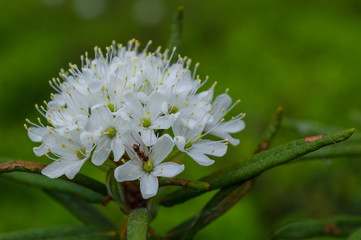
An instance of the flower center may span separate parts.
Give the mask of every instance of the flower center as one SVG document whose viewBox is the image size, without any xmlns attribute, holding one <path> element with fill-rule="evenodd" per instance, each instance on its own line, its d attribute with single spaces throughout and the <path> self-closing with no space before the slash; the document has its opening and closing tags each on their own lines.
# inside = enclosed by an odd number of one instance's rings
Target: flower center
<svg viewBox="0 0 361 240">
<path fill-rule="evenodd" d="M 143 167 L 145 171 L 149 173 L 150 172 L 152 171 L 154 167 L 152 163 L 151 164 L 151 159 L 147 159 L 149 160 L 145 163 L 144 163 Z"/>
<path fill-rule="evenodd" d="M 186 143 L 184 147 L 186 149 L 193 147 L 192 146 L 192 142 L 190 141 Z"/>
<path fill-rule="evenodd" d="M 80 149 L 82 150 L 76 151 L 76 154 L 79 160 L 80 159 L 81 160 L 82 158 L 83 160 L 86 155 L 86 153 L 85 149 Z"/>
<path fill-rule="evenodd" d="M 174 114 L 178 112 L 178 107 L 174 106 L 173 106 L 170 112 L 172 114 Z"/>
<path fill-rule="evenodd" d="M 111 112 L 114 112 L 115 108 L 114 104 L 110 103 L 107 105 L 107 106 Z"/>
<path fill-rule="evenodd" d="M 145 119 L 144 117 L 142 121 L 143 127 L 149 127 L 151 124 L 151 122 L 149 118 L 147 116 Z"/>
<path fill-rule="evenodd" d="M 110 128 L 106 130 L 108 131 L 106 132 L 110 138 L 113 138 L 116 134 L 116 130 L 114 128 Z"/>
</svg>

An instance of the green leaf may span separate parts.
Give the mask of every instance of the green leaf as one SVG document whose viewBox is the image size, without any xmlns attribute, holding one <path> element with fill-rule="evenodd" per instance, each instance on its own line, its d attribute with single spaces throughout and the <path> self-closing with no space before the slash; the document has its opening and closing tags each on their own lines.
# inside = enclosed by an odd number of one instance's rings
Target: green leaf
<svg viewBox="0 0 361 240">
<path fill-rule="evenodd" d="M 233 185 L 227 188 L 220 190 L 207 204 L 197 216 L 190 219 L 186 221 L 172 230 L 165 235 L 166 239 L 174 240 L 179 239 L 193 239 L 196 233 L 216 219 L 222 215 L 238 202 L 245 194 L 249 190 L 251 186 L 251 182 L 248 182 L 244 185 Z"/>
<path fill-rule="evenodd" d="M 270 143 L 275 136 L 279 129 L 281 125 L 283 114 L 283 109 L 282 107 L 278 107 L 274 116 L 274 117 L 267 127 L 261 139 L 261 141 L 259 145 L 256 148 L 254 152 L 254 153 L 258 153 L 267 150 L 269 147 Z"/>
<path fill-rule="evenodd" d="M 37 174 L 25 172 L 13 172 L 11 173 L 5 173 L 0 175 L 0 177 L 6 178 L 23 184 L 31 186 L 38 187 L 42 189 L 51 190 L 70 194 L 75 195 L 89 202 L 96 203 L 101 203 L 103 199 L 103 195 L 100 194 L 89 189 L 79 185 L 63 179 L 51 179 L 45 176 Z"/>
<path fill-rule="evenodd" d="M 130 240 L 146 240 L 147 238 L 148 231 L 149 225 L 151 218 L 151 216 L 149 212 L 146 208 L 137 208 L 139 209 L 134 209 L 130 214 L 128 219 L 127 234 L 127 239 Z"/>
<path fill-rule="evenodd" d="M 294 222 L 287 224 L 276 231 L 272 234 L 271 239 L 302 239 L 306 238 L 326 236 L 345 237 L 349 236 L 353 232 L 361 227 L 361 217 L 347 216 L 337 216 L 337 217 L 321 219 L 317 220 L 310 220 Z"/>
<path fill-rule="evenodd" d="M 167 48 L 171 50 L 175 47 L 176 47 L 175 60 L 177 60 L 177 56 L 180 51 L 181 47 L 182 30 L 183 26 L 184 7 L 183 6 L 179 6 L 176 13 L 173 23 L 171 27 L 171 32 L 170 37 Z"/>
<path fill-rule="evenodd" d="M 71 227 L 55 227 L 40 229 L 34 229 L 22 231 L 18 231 L 13 233 L 9 233 L 0 235 L 0 240 L 32 240 L 36 239 L 49 240 L 111 240 L 116 239 L 117 231 L 110 231 L 101 227 L 91 226 L 73 226 Z"/>
<path fill-rule="evenodd" d="M 162 186 L 167 186 L 171 185 L 180 186 L 193 189 L 196 190 L 202 190 L 209 189 L 210 186 L 209 183 L 200 181 L 192 180 L 181 179 L 171 178 L 160 178 L 159 181 L 159 185 Z"/>
<path fill-rule="evenodd" d="M 96 180 L 81 174 L 77 174 L 74 178 L 74 179 L 71 180 L 64 176 L 62 178 L 68 181 L 70 181 L 87 188 L 104 196 L 107 194 L 107 190 L 106 185 Z"/>
<path fill-rule="evenodd" d="M 18 160 L 12 160 L 1 158 L 0 159 L 0 174 L 3 173 L 8 173 L 17 171 L 24 172 L 29 172 L 39 174 L 41 174 L 41 170 L 47 166 L 47 164 L 35 162 L 26 161 Z M 74 179 L 71 180 L 65 177 L 66 176 L 61 177 L 62 179 L 73 182 L 90 189 L 103 195 L 107 195 L 107 190 L 104 184 L 100 183 L 100 182 L 81 174 L 77 174 Z"/>
<path fill-rule="evenodd" d="M 78 197 L 70 194 L 52 191 L 48 190 L 44 190 L 48 195 L 61 204 L 70 212 L 77 218 L 84 223 L 88 225 L 101 226 L 106 227 L 110 229 L 115 229 L 111 222 L 95 207 L 84 201 Z"/>
<path fill-rule="evenodd" d="M 354 232 L 351 234 L 347 240 L 360 240 L 361 238 L 361 228 L 358 229 Z"/>
<path fill-rule="evenodd" d="M 164 197 L 161 202 L 164 206 L 172 206 L 181 203 L 201 194 L 214 189 L 221 188 L 237 183 L 241 183 L 254 178 L 266 171 L 274 167 L 287 163 L 292 160 L 296 159 L 325 146 L 343 141 L 349 138 L 354 133 L 355 129 L 347 130 L 330 134 L 326 134 L 314 137 L 309 137 L 293 141 L 273 148 L 269 150 L 259 153 L 242 162 L 236 164 L 228 168 L 218 171 L 199 180 L 210 183 L 210 188 L 207 190 L 193 191 L 189 189 L 181 189 L 170 194 Z"/>
<path fill-rule="evenodd" d="M 127 204 L 126 198 L 124 194 L 122 183 L 117 182 L 114 176 L 114 169 L 109 169 L 106 176 L 106 185 L 109 194 L 118 205 L 123 212 L 125 213 L 129 213 L 131 211 L 130 210 Z"/>
</svg>

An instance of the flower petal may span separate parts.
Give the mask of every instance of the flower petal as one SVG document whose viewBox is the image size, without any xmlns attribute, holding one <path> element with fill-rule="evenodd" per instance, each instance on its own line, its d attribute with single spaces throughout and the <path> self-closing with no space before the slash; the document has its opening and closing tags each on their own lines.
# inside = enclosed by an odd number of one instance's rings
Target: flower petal
<svg viewBox="0 0 361 240">
<path fill-rule="evenodd" d="M 240 119 L 235 119 L 237 120 L 232 120 L 225 122 L 221 123 L 217 128 L 218 129 L 225 132 L 232 133 L 236 133 L 244 129 L 245 127 L 245 123 L 244 121 Z"/>
<path fill-rule="evenodd" d="M 140 182 L 140 190 L 142 195 L 144 199 L 147 199 L 156 195 L 157 194 L 159 185 L 157 177 L 153 175 L 148 173 L 143 175 Z"/>
<path fill-rule="evenodd" d="M 88 120 L 88 116 L 82 115 L 83 114 L 79 114 L 75 116 L 72 120 L 72 121 L 76 127 L 84 128 Z"/>
<path fill-rule="evenodd" d="M 185 148 L 185 138 L 182 136 L 175 136 L 174 138 L 174 142 L 179 150 L 183 152 L 185 151 L 184 146 Z"/>
<path fill-rule="evenodd" d="M 50 178 L 57 178 L 64 174 L 70 179 L 73 179 L 74 177 L 79 171 L 83 164 L 84 164 L 85 160 L 78 160 L 74 161 L 70 160 L 60 159 L 50 164 L 41 171 L 42 174 Z"/>
<path fill-rule="evenodd" d="M 33 150 L 36 156 L 42 156 L 47 153 L 49 152 L 47 147 L 43 144 L 42 144 L 38 147 L 34 147 Z"/>
<path fill-rule="evenodd" d="M 95 80 L 91 80 L 88 85 L 89 89 L 93 92 L 99 92 L 103 86 L 104 82 L 103 81 Z"/>
<path fill-rule="evenodd" d="M 111 145 L 111 140 L 109 137 L 105 136 L 103 136 L 99 141 L 97 146 L 94 152 L 93 151 L 92 163 L 93 163 L 98 166 L 102 165 L 106 160 L 108 157 L 110 153 Z"/>
<path fill-rule="evenodd" d="M 48 131 L 47 128 L 39 127 L 31 127 L 29 128 L 28 129 L 28 135 L 31 140 L 31 141 L 35 142 L 39 142 L 43 139 L 42 138 L 47 132 Z"/>
<path fill-rule="evenodd" d="M 108 127 L 112 123 L 113 119 L 113 116 L 107 106 L 100 104 L 98 104 L 91 108 L 91 116 L 88 121 L 87 126 L 87 128 L 91 131 L 97 130 L 99 129 Z"/>
<path fill-rule="evenodd" d="M 151 155 L 150 153 L 149 157 L 155 164 L 157 164 L 164 160 L 170 153 L 173 149 L 174 145 L 172 138 L 167 134 L 159 138 L 157 142 L 153 145 Z"/>
<path fill-rule="evenodd" d="M 141 178 L 145 173 L 143 169 L 142 163 L 138 160 L 134 159 L 136 160 L 131 160 L 120 166 L 115 169 L 114 175 L 115 179 L 119 182 L 128 181 L 132 181 Z"/>
<path fill-rule="evenodd" d="M 222 110 L 225 109 L 226 109 L 231 105 L 232 101 L 232 100 L 228 94 L 225 93 L 223 94 L 218 95 L 214 101 L 212 108 L 213 111 L 215 116 L 223 115 L 222 114 Z"/>
<path fill-rule="evenodd" d="M 121 140 L 117 135 L 114 140 L 112 142 L 111 146 L 114 156 L 114 161 L 118 161 L 123 155 L 125 151 L 125 148 Z"/>
<path fill-rule="evenodd" d="M 211 134 L 215 136 L 219 137 L 223 139 L 228 139 L 228 141 L 231 145 L 235 146 L 239 144 L 241 140 L 233 138 L 230 134 L 223 131 L 219 131 L 219 129 L 215 129 L 210 132 L 210 134 Z"/>
<path fill-rule="evenodd" d="M 156 143 L 157 142 L 157 138 L 153 130 L 154 129 L 142 129 L 144 128 L 140 129 L 142 142 L 144 142 L 145 146 L 150 146 Z"/>
<path fill-rule="evenodd" d="M 227 146 L 225 143 L 207 140 L 203 140 L 203 141 L 195 143 L 193 145 L 190 151 L 193 152 L 197 152 L 203 154 L 211 155 L 219 157 L 222 157 L 227 151 Z"/>
<path fill-rule="evenodd" d="M 90 149 L 92 147 L 94 140 L 94 138 L 93 133 L 87 132 L 82 132 L 80 135 L 80 142 L 85 148 Z"/>
<path fill-rule="evenodd" d="M 154 129 L 169 129 L 172 124 L 173 117 L 171 120 L 170 115 L 166 115 L 168 116 L 162 116 L 158 117 L 155 119 L 151 121 L 151 125 L 150 127 Z"/>
<path fill-rule="evenodd" d="M 166 101 L 165 97 L 159 93 L 158 92 L 154 92 L 150 95 L 148 103 L 146 106 L 146 111 L 149 111 L 152 118 L 155 117 L 157 117 L 162 111 L 162 107 Z"/>
<path fill-rule="evenodd" d="M 134 120 L 139 118 L 139 119 L 143 118 L 144 112 L 144 111 L 143 107 L 141 103 L 134 92 L 129 92 L 124 95 L 125 103 L 126 108 L 128 112 L 130 112 Z"/>
<path fill-rule="evenodd" d="M 184 166 L 182 163 L 182 165 L 172 162 L 166 162 L 155 166 L 153 171 L 152 172 L 153 175 L 160 177 L 173 177 L 177 175 L 183 171 L 184 170 Z"/>
<path fill-rule="evenodd" d="M 189 156 L 199 164 L 203 166 L 208 166 L 214 163 L 214 160 L 211 159 L 205 155 L 197 152 L 193 152 L 190 151 L 186 152 Z"/>
</svg>

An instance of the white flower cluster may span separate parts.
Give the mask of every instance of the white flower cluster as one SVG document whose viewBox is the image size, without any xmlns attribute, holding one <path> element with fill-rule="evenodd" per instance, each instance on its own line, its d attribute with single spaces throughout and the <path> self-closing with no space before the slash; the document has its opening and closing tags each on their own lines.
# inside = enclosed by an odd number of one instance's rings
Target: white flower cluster
<svg viewBox="0 0 361 240">
<path fill-rule="evenodd" d="M 115 170 L 115 178 L 120 182 L 140 179 L 140 187 L 142 195 L 145 199 L 156 195 L 158 188 L 158 177 L 173 177 L 184 170 L 184 166 L 170 161 L 167 156 L 172 152 L 175 144 L 179 151 L 184 152 L 201 165 L 207 166 L 215 162 L 206 155 L 221 157 L 227 152 L 227 144 L 237 145 L 239 140 L 232 138 L 229 134 L 239 132 L 245 127 L 242 114 L 225 121 L 224 117 L 239 101 L 233 104 L 227 92 L 218 96 L 213 100 L 215 83 L 210 89 L 197 93 L 198 89 L 206 82 L 195 77 L 196 65 L 193 75 L 189 69 L 190 60 L 180 57 L 177 63 L 171 64 L 172 54 L 168 59 L 168 50 L 162 53 L 159 47 L 155 53 L 147 52 L 150 41 L 142 52 L 138 51 L 139 43 L 133 39 L 125 46 L 114 44 L 107 48 L 105 57 L 99 48 L 95 47 L 95 59 L 91 60 L 87 55 L 81 57 L 81 69 L 71 63 L 68 72 L 61 70 L 60 75 L 63 80 L 53 79 L 49 84 L 58 92 L 51 95 L 51 102 L 44 102 L 45 106 L 35 106 L 46 119 L 48 124 L 44 125 L 39 118 L 37 124 L 27 121 L 32 127 L 25 126 L 32 141 L 42 143 L 33 149 L 37 156 L 45 155 L 54 161 L 41 171 L 50 178 L 56 178 L 64 174 L 71 179 L 76 175 L 84 163 L 89 160 L 96 166 L 102 165 L 108 158 L 120 164 Z M 205 139 L 209 134 L 222 139 L 217 141 Z"/>
</svg>

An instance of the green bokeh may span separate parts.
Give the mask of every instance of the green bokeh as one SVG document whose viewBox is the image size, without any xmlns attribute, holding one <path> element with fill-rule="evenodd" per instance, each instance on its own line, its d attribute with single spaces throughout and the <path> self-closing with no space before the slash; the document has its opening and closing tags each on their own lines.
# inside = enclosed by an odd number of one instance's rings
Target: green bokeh
<svg viewBox="0 0 361 240">
<path fill-rule="evenodd" d="M 23 126 L 25 118 L 35 119 L 39 116 L 33 105 L 49 99 L 51 90 L 48 80 L 56 76 L 60 68 L 67 68 L 69 62 L 80 63 L 79 56 L 87 50 L 91 55 L 95 45 L 105 48 L 113 40 L 125 44 L 130 38 L 136 38 L 144 44 L 149 40 L 153 40 L 153 50 L 159 45 L 166 46 L 170 32 L 170 24 L 178 5 L 184 5 L 185 12 L 182 54 L 191 57 L 195 63 L 200 62 L 198 73 L 203 80 L 209 74 L 210 82 L 218 81 L 216 92 L 220 93 L 229 87 L 231 97 L 242 100 L 233 113 L 245 112 L 247 128 L 236 136 L 242 141 L 238 147 L 230 147 L 225 158 L 218 160 L 211 168 L 200 167 L 187 158 L 188 167 L 182 176 L 195 179 L 251 155 L 259 137 L 277 106 L 282 105 L 287 118 L 317 121 L 323 125 L 338 129 L 360 126 L 361 56 L 361 4 L 357 0 L 331 1 L 316 0 L 290 1 L 281 0 L 209 1 L 123 0 L 20 0 L 16 1 L 2 0 L 0 4 L 0 110 L 0 156 L 37 161 L 32 151 L 33 144 L 28 138 Z M 273 170 L 258 178 L 250 193 L 230 211 L 199 233 L 196 239 L 264 239 L 278 226 L 292 220 L 331 216 L 335 214 L 361 214 L 361 184 L 359 159 L 343 159 L 330 162 L 312 161 L 286 165 Z M 36 227 L 68 225 L 79 222 L 41 192 L 0 178 L 0 233 Z M 162 234 L 199 211 L 213 192 L 170 209 L 161 207 L 158 217 L 151 225 Z M 289 127 L 283 127 L 274 145 L 303 136 Z M 102 210 L 119 226 L 124 219 L 112 203 Z M 102 180 L 104 176 L 89 166 L 81 171 Z"/>
</svg>

